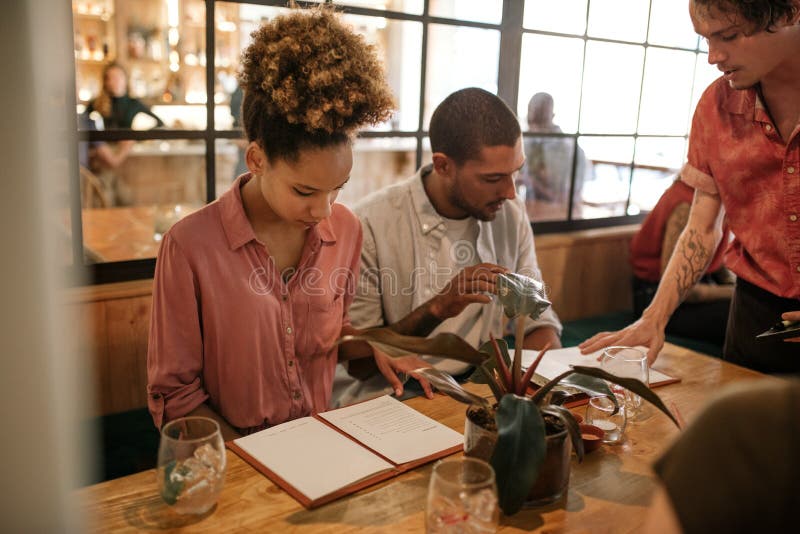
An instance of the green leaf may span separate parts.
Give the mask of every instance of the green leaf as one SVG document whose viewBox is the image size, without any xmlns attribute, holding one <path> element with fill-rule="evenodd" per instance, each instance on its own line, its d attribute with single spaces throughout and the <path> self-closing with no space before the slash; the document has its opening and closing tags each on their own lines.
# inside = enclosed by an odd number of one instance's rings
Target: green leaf
<svg viewBox="0 0 800 534">
<path fill-rule="evenodd" d="M 491 376 L 491 370 L 498 370 L 502 377 L 502 370 L 497 368 L 497 363 L 495 359 L 493 345 L 491 341 L 487 341 L 479 347 L 478 351 L 486 355 L 486 359 L 477 371 L 470 376 L 470 381 L 477 383 L 488 383 L 486 376 Z M 502 354 L 504 360 L 507 366 L 512 365 L 507 343 L 503 338 L 495 340 Z"/>
<path fill-rule="evenodd" d="M 447 358 L 479 366 L 488 356 L 478 351 L 456 334 L 444 333 L 428 338 L 402 335 L 387 327 L 367 329 L 359 334 L 344 336 L 338 340 L 337 344 L 352 341 L 364 341 L 378 348 L 393 357 L 415 354 Z"/>
<path fill-rule="evenodd" d="M 463 388 L 452 376 L 447 373 L 431 367 L 429 368 L 420 368 L 413 371 L 413 373 L 420 375 L 426 379 L 437 389 L 441 392 L 446 394 L 455 400 L 470 405 L 475 405 L 482 406 L 491 412 L 491 405 L 486 399 L 470 392 Z"/>
<path fill-rule="evenodd" d="M 613 393 L 605 380 L 584 374 L 580 373 L 576 373 L 566 377 L 560 382 L 559 386 L 566 386 L 580 391 L 592 396 L 605 396 L 610 398 L 614 397 Z"/>
<path fill-rule="evenodd" d="M 498 486 L 499 505 L 505 514 L 511 515 L 519 511 L 535 481 L 546 452 L 545 433 L 545 424 L 539 409 L 530 399 L 509 394 L 502 397 L 496 415 L 498 431 L 498 440 L 490 462 L 495 469 Z"/>
<path fill-rule="evenodd" d="M 601 368 L 580 366 L 575 365 L 573 368 L 575 372 L 603 379 L 621 386 L 629 390 L 643 399 L 648 401 L 665 414 L 673 421 L 676 426 L 680 427 L 679 423 L 657 394 L 652 391 L 646 384 L 637 379 L 617 376 L 607 372 Z"/>
<path fill-rule="evenodd" d="M 497 280 L 498 296 L 507 317 L 512 318 L 518 315 L 527 315 L 534 319 L 538 318 L 551 304 L 546 298 L 543 283 L 533 278 L 515 273 L 498 274 Z"/>
<path fill-rule="evenodd" d="M 499 381 L 492 376 L 491 371 L 487 366 L 491 360 L 487 360 L 482 364 L 474 369 L 476 370 L 470 375 L 469 380 L 475 383 L 483 383 L 488 384 L 497 402 L 505 394 Z M 473 379 L 474 376 L 477 379 Z"/>
<path fill-rule="evenodd" d="M 561 406 L 549 405 L 541 409 L 543 413 L 549 414 L 559 418 L 565 424 L 574 448 L 578 457 L 579 462 L 582 462 L 584 455 L 583 439 L 582 438 L 579 425 L 571 411 Z"/>
</svg>

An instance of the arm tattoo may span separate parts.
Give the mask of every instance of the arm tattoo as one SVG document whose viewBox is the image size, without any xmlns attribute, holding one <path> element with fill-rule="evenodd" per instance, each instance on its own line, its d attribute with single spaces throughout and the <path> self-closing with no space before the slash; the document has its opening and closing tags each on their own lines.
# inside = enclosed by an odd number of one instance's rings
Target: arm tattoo
<svg viewBox="0 0 800 534">
<path fill-rule="evenodd" d="M 709 249 L 703 241 L 700 234 L 694 229 L 689 229 L 686 234 L 679 242 L 674 254 L 679 254 L 683 261 L 679 263 L 677 271 L 675 275 L 676 279 L 678 301 L 681 302 L 701 277 L 708 265 L 711 258 Z"/>
</svg>

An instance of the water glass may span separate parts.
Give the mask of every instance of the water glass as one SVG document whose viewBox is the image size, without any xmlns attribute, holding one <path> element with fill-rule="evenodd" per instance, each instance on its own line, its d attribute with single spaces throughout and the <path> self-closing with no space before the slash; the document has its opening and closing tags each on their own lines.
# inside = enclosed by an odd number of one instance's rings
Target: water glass
<svg viewBox="0 0 800 534">
<path fill-rule="evenodd" d="M 209 510 L 216 502 L 223 486 L 226 467 L 226 455 L 223 441 L 218 423 L 210 418 L 202 417 L 183 417 L 170 422 L 162 428 L 158 455 L 157 478 L 159 490 L 163 500 L 177 512 L 183 514 L 202 514 Z"/>
<path fill-rule="evenodd" d="M 631 347 L 613 346 L 604 350 L 601 362 L 601 368 L 614 375 L 621 377 L 637 379 L 649 386 L 649 367 L 646 352 L 637 348 Z M 628 418 L 633 419 L 643 414 L 642 401 L 641 397 L 625 389 L 625 402 Z"/>
<path fill-rule="evenodd" d="M 439 461 L 434 465 L 429 485 L 426 510 L 426 532 L 430 534 L 447 534 L 488 533 L 496 531 L 499 518 L 499 511 L 494 469 L 487 462 L 478 459 L 466 457 Z"/>
<path fill-rule="evenodd" d="M 627 422 L 626 409 L 623 396 L 616 395 L 619 406 L 618 412 L 614 413 L 615 406 L 613 401 L 607 397 L 594 397 L 590 399 L 587 406 L 585 419 L 586 423 L 598 427 L 604 431 L 603 443 L 612 444 L 616 444 L 621 443 L 624 439 L 624 433 Z"/>
</svg>

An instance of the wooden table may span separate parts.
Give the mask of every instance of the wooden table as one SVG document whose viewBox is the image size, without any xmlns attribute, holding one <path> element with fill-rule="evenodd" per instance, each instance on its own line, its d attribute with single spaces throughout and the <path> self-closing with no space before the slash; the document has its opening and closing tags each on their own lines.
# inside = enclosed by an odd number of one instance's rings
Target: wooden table
<svg viewBox="0 0 800 534">
<path fill-rule="evenodd" d="M 308 511 L 229 450 L 225 486 L 217 506 L 204 516 L 186 517 L 175 514 L 159 499 L 154 470 L 148 471 L 81 489 L 76 493 L 95 532 L 184 530 L 188 532 L 224 532 L 247 531 L 270 532 L 424 532 L 424 509 L 431 464 L 315 510 Z M 581 465 L 574 456 L 569 491 L 566 498 L 548 507 L 523 511 L 511 517 L 501 517 L 500 532 L 635 532 L 641 529 L 654 486 L 651 464 L 679 432 L 665 416 L 652 410 L 654 414 L 645 421 L 628 425 L 625 443 L 615 446 L 605 446 L 587 456 Z M 669 374 L 681 377 L 683 382 L 657 388 L 657 392 L 668 405 L 675 404 L 684 418 L 690 421 L 721 386 L 733 382 L 758 379 L 777 380 L 668 343 L 655 366 Z M 409 400 L 409 405 L 463 433 L 465 406 L 439 394 L 433 401 L 418 398 Z"/>
</svg>

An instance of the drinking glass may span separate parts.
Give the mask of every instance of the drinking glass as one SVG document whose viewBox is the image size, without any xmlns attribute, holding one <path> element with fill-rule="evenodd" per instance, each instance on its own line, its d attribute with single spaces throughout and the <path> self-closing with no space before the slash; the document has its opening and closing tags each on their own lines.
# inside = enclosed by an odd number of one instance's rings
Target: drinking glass
<svg viewBox="0 0 800 534">
<path fill-rule="evenodd" d="M 426 514 L 426 532 L 430 534 L 447 534 L 488 533 L 496 531 L 499 518 L 499 511 L 494 469 L 487 462 L 478 459 L 465 457 L 461 458 L 439 461 L 433 468 L 428 491 Z"/>
<path fill-rule="evenodd" d="M 223 486 L 226 467 L 226 454 L 218 422 L 205 417 L 183 417 L 170 422 L 162 429 L 158 455 L 157 480 L 160 493 L 164 501 L 177 512 L 183 514 L 203 514 L 215 504 Z"/>
<path fill-rule="evenodd" d="M 619 410 L 614 414 L 614 402 L 609 397 L 594 397 L 590 399 L 587 406 L 585 419 L 586 423 L 598 427 L 604 431 L 603 443 L 614 444 L 621 443 L 624 439 L 624 433 L 627 422 L 626 408 L 623 395 L 615 395 L 619 405 Z"/>
<path fill-rule="evenodd" d="M 601 368 L 617 376 L 637 379 L 649 386 L 649 369 L 646 353 L 638 348 L 617 346 L 605 348 L 601 361 Z M 624 393 L 628 420 L 633 420 L 644 416 L 643 403 L 641 397 L 626 389 Z"/>
</svg>

